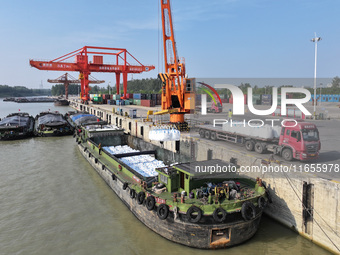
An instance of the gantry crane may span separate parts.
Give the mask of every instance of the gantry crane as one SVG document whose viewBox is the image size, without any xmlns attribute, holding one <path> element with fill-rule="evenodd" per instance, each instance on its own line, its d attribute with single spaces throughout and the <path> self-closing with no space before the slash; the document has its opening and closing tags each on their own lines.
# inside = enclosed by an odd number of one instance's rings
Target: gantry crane
<svg viewBox="0 0 340 255">
<path fill-rule="evenodd" d="M 194 79 L 190 79 L 186 78 L 185 62 L 183 57 L 181 60 L 178 56 L 174 34 L 171 8 L 170 4 L 170 0 L 161 0 L 163 43 L 165 66 L 165 73 L 161 73 L 157 76 L 163 81 L 162 92 L 162 113 L 170 113 L 170 122 L 176 124 L 185 123 L 184 115 L 194 109 L 195 102 L 194 85 Z"/>
<path fill-rule="evenodd" d="M 123 74 L 123 84 L 124 92 L 123 99 L 126 99 L 127 87 L 127 77 L 128 73 L 141 73 L 155 69 L 155 66 L 146 66 L 142 64 L 125 49 L 119 48 L 98 47 L 90 46 L 84 46 L 84 47 L 50 61 L 44 61 L 30 60 L 30 65 L 40 70 L 61 71 L 75 71 L 80 72 L 79 77 L 81 81 L 81 98 L 86 103 L 89 99 L 89 75 L 93 72 L 116 73 L 116 82 L 117 94 L 119 94 L 120 74 Z M 103 64 L 103 55 L 114 56 L 114 64 Z M 127 56 L 137 63 L 132 66 L 127 60 Z M 75 57 L 75 62 L 63 62 L 73 57 Z M 93 61 L 89 61 L 89 55 L 93 55 Z"/>
<path fill-rule="evenodd" d="M 65 96 L 67 100 L 68 98 L 68 88 L 69 84 L 77 84 L 81 83 L 81 80 L 79 79 L 74 78 L 74 77 L 67 73 L 66 73 L 55 79 L 48 79 L 48 82 L 51 83 L 60 83 L 64 84 L 65 90 Z M 89 84 L 100 84 L 106 82 L 103 80 L 98 80 L 91 76 L 89 76 Z"/>
</svg>

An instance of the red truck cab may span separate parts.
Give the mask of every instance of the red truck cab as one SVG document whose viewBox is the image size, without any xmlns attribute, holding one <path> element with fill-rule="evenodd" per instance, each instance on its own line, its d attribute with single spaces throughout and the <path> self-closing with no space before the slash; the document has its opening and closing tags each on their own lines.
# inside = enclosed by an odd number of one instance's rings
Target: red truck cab
<svg viewBox="0 0 340 255">
<path fill-rule="evenodd" d="M 321 147 L 318 130 L 315 124 L 304 122 L 285 121 L 285 127 L 282 127 L 279 141 L 279 145 L 282 148 L 281 153 L 282 157 L 287 160 L 291 160 L 294 158 L 302 161 L 306 161 L 318 158 Z"/>
<path fill-rule="evenodd" d="M 217 101 L 217 106 L 213 100 L 211 103 L 211 105 L 208 109 L 208 112 L 219 113 L 223 112 L 222 111 L 222 107 L 220 103 L 218 102 Z"/>
</svg>

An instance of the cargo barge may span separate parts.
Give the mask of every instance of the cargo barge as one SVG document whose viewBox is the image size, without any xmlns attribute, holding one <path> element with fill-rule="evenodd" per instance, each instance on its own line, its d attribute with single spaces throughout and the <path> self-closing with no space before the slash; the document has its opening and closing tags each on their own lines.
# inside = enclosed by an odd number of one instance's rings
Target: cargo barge
<svg viewBox="0 0 340 255">
<path fill-rule="evenodd" d="M 35 127 L 34 132 L 35 136 L 51 136 L 72 135 L 73 133 L 73 129 L 70 124 L 63 115 L 58 112 L 42 112 L 36 116 L 35 119 Z"/>
<path fill-rule="evenodd" d="M 84 125 L 76 137 L 76 139 L 80 152 L 136 217 L 150 229 L 169 240 L 187 246 L 204 249 L 224 248 L 239 244 L 251 238 L 257 231 L 263 210 L 269 200 L 269 195 L 260 179 L 256 182 L 251 180 L 242 178 L 236 173 L 229 171 L 214 175 L 204 170 L 210 167 L 217 167 L 221 169 L 234 169 L 232 164 L 219 160 L 212 160 L 197 162 L 171 164 L 171 152 L 131 136 L 126 135 L 122 129 L 87 129 Z M 149 150 L 141 150 L 145 147 Z M 144 162 L 141 158 L 147 158 Z M 198 173 L 197 169 L 202 169 Z"/>
<path fill-rule="evenodd" d="M 69 101 L 65 99 L 61 99 L 59 98 L 55 100 L 54 101 L 54 105 L 57 106 L 69 106 Z"/>
<path fill-rule="evenodd" d="M 27 113 L 12 113 L 0 121 L 0 140 L 6 140 L 19 139 L 27 137 L 33 136 L 34 128 L 34 118 Z"/>
</svg>

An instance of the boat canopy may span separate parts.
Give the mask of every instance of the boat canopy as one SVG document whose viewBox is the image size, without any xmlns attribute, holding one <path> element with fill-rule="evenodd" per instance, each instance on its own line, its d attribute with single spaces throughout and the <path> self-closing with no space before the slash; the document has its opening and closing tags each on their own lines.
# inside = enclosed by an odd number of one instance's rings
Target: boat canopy
<svg viewBox="0 0 340 255">
<path fill-rule="evenodd" d="M 97 116 L 90 114 L 76 114 L 71 116 L 71 120 L 75 123 L 77 124 L 75 125 L 80 125 L 86 123 L 93 123 L 98 122 L 99 118 Z"/>
<path fill-rule="evenodd" d="M 63 117 L 61 114 L 55 114 L 49 113 L 51 114 L 46 114 L 38 118 L 38 124 L 41 125 L 41 124 L 46 125 L 59 125 L 68 124 L 68 123 Z"/>
<path fill-rule="evenodd" d="M 29 123 L 29 116 L 15 115 L 11 116 L 9 116 L 5 118 L 1 121 L 0 122 L 0 126 L 27 126 Z"/>
</svg>

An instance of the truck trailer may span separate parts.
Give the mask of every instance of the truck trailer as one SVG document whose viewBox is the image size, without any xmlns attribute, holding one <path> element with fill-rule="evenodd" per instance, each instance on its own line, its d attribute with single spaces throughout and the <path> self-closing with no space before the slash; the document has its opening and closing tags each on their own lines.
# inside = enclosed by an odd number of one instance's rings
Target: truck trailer
<svg viewBox="0 0 340 255">
<path fill-rule="evenodd" d="M 287 120 L 282 127 L 266 125 L 262 126 L 246 126 L 247 122 L 236 122 L 226 123 L 221 126 L 215 125 L 201 125 L 197 126 L 201 138 L 211 139 L 212 140 L 220 140 L 235 143 L 242 143 L 248 151 L 255 151 L 260 154 L 269 151 L 284 158 L 285 160 L 289 161 L 296 159 L 303 161 L 308 161 L 318 158 L 321 147 L 318 130 L 315 124 L 301 121 Z"/>
</svg>

